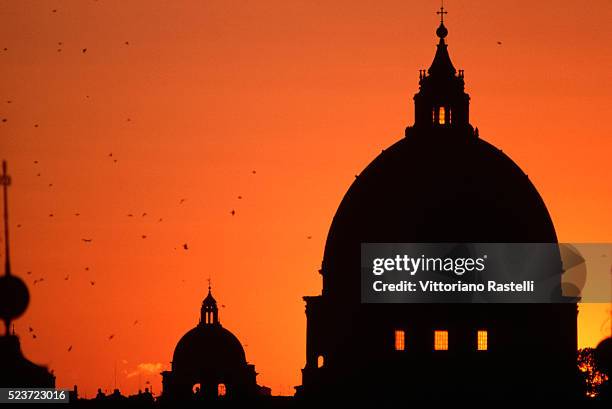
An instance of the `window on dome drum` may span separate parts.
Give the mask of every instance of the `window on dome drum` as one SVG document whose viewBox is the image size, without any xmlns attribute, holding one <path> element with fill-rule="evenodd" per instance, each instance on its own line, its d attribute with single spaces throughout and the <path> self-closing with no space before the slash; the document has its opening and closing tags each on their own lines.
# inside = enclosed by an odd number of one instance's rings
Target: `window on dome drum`
<svg viewBox="0 0 612 409">
<path fill-rule="evenodd" d="M 437 329 L 434 333 L 434 350 L 438 351 L 447 350 L 448 350 L 448 331 L 438 330 Z"/>
<path fill-rule="evenodd" d="M 323 355 L 319 355 L 317 359 L 317 368 L 319 368 L 323 367 L 324 363 L 324 357 Z"/>
<path fill-rule="evenodd" d="M 396 330 L 395 333 L 395 350 L 399 351 L 404 350 L 405 350 L 405 332 L 402 330 Z"/>
<path fill-rule="evenodd" d="M 217 393 L 218 396 L 221 397 L 226 396 L 226 388 L 225 384 L 218 384 Z"/>
<path fill-rule="evenodd" d="M 444 107 L 440 107 L 439 109 L 438 122 L 441 126 L 442 125 L 446 124 L 446 111 Z"/>
<path fill-rule="evenodd" d="M 192 393 L 197 394 L 199 394 L 201 390 L 201 385 L 200 383 L 196 383 L 192 388 Z"/>
<path fill-rule="evenodd" d="M 477 333 L 477 350 L 480 351 L 484 351 L 488 350 L 488 331 L 486 330 L 478 330 Z"/>
</svg>

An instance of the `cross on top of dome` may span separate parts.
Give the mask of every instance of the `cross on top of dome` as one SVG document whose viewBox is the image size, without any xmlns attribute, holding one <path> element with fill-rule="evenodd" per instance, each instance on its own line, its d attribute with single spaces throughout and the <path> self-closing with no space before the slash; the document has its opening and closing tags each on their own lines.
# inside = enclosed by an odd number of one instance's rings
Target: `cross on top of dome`
<svg viewBox="0 0 612 409">
<path fill-rule="evenodd" d="M 437 11 L 436 14 L 440 15 L 440 21 L 442 25 L 444 21 L 444 15 L 449 13 L 445 10 L 443 3 L 444 4 L 443 0 L 442 1 L 440 11 Z"/>
</svg>

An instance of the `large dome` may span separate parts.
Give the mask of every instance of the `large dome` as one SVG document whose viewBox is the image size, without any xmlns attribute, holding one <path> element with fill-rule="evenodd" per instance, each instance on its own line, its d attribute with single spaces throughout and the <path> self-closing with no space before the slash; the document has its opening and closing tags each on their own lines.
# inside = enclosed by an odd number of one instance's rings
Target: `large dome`
<svg viewBox="0 0 612 409">
<path fill-rule="evenodd" d="M 476 136 L 468 137 L 452 132 L 429 132 L 421 134 L 409 135 L 381 153 L 356 179 L 340 204 L 329 231 L 323 261 L 324 293 L 337 296 L 348 295 L 359 298 L 360 243 L 376 242 L 405 243 L 450 242 L 557 242 L 555 230 L 543 200 L 524 172 L 503 152 Z"/>
<path fill-rule="evenodd" d="M 178 343 L 174 352 L 172 366 L 173 371 L 186 375 L 197 376 L 208 373 L 222 373 L 246 366 L 246 359 L 244 350 L 239 340 L 229 331 L 218 324 L 206 325 L 200 324 L 185 334 Z"/>
</svg>

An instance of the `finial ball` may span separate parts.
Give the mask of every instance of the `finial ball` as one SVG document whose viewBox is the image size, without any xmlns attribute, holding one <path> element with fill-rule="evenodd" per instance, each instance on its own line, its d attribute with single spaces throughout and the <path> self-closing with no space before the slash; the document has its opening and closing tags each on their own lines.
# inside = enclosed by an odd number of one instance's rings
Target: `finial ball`
<svg viewBox="0 0 612 409">
<path fill-rule="evenodd" d="M 438 28 L 437 27 L 436 33 L 438 37 L 443 39 L 448 35 L 448 31 L 446 27 L 445 27 L 443 23 L 442 22 Z"/>
<path fill-rule="evenodd" d="M 24 282 L 19 278 L 13 275 L 4 275 L 0 277 L 0 317 L 4 320 L 11 320 L 18 317 L 24 313 L 29 303 L 29 292 Z"/>
</svg>

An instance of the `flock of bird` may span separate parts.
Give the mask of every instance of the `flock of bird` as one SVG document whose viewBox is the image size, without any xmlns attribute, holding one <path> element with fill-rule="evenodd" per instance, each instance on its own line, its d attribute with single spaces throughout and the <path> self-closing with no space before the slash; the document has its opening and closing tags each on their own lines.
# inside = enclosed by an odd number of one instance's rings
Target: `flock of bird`
<svg viewBox="0 0 612 409">
<path fill-rule="evenodd" d="M 91 245 L 95 240 L 90 237 L 84 237 L 80 240 L 87 245 Z M 39 338 L 33 328 L 29 325 L 28 332 L 34 340 Z M 45 277 L 40 277 L 33 280 L 32 285 L 36 286 L 45 281 Z M 114 155 L 112 151 L 107 155 L 114 163 L 118 163 L 118 159 Z M 62 52 L 64 43 L 60 41 L 57 44 L 57 52 Z M 185 251 L 189 250 L 189 244 L 185 242 L 180 247 Z M 177 204 L 182 205 L 189 199 L 181 197 Z M 237 210 L 234 208 L 228 212 L 233 217 L 237 215 Z M 81 54 L 88 54 L 88 48 L 81 48 Z M 89 280 L 90 286 L 96 286 L 96 280 Z M 108 341 L 115 339 L 115 334 L 108 335 Z M 49 219 L 56 216 L 51 211 L 48 215 Z M 70 274 L 64 276 L 64 281 L 70 280 Z M 67 348 L 67 352 L 73 351 L 73 344 Z M 0 120 L 4 123 L 8 122 L 8 118 L 4 117 Z M 37 171 L 35 176 L 41 177 L 43 172 Z M 128 213 L 126 217 L 137 217 L 132 213 Z M 40 164 L 39 160 L 34 160 L 33 163 L 38 166 Z M 41 126 L 37 123 L 33 123 L 33 127 L 38 128 Z M 147 240 L 147 235 L 142 233 L 141 238 Z M 130 41 L 124 41 L 125 47 L 130 45 Z M 14 100 L 6 100 L 6 104 L 12 104 Z M 140 217 L 148 217 L 147 213 L 143 212 Z M 49 188 L 55 187 L 53 183 L 48 183 Z M 74 216 L 78 218 L 81 214 L 77 211 Z M 244 199 L 241 194 L 236 197 L 240 200 Z M 160 224 L 164 219 L 160 217 L 157 221 Z M 127 116 L 126 121 L 131 123 L 131 118 Z M 137 325 L 139 321 L 135 320 L 132 325 Z M 252 170 L 251 174 L 255 175 L 257 170 Z M 32 275 L 32 271 L 28 271 L 26 275 Z M 58 9 L 53 9 L 51 12 L 56 13 Z M 8 51 L 8 47 L 4 47 L 3 51 Z M 17 228 L 22 228 L 21 224 L 17 224 Z M 90 271 L 89 267 L 85 267 L 85 271 Z M 90 95 L 84 96 L 89 99 Z"/>
<path fill-rule="evenodd" d="M 33 339 L 39 339 L 33 328 L 28 326 L 28 331 L 31 335 Z M 39 284 L 45 281 L 44 276 L 33 280 L 33 285 Z M 81 241 L 86 244 L 91 244 L 94 240 L 91 238 L 81 238 Z M 183 243 L 181 247 L 185 251 L 189 250 L 189 243 Z M 178 202 L 179 206 L 183 204 L 189 199 L 185 198 L 181 198 Z M 108 337 L 108 341 L 114 340 L 116 334 L 110 334 Z M 88 283 L 92 286 L 96 286 L 96 281 L 90 279 Z M 236 210 L 233 209 L 229 212 L 231 216 L 236 216 Z M 73 345 L 71 345 L 67 348 L 67 352 L 71 352 L 73 349 Z M 132 218 L 136 216 L 132 213 L 129 213 L 125 216 Z M 143 212 L 140 217 L 147 217 L 149 213 Z M 65 282 L 71 278 L 69 274 L 64 277 Z M 132 325 L 134 326 L 138 324 L 140 320 L 135 320 Z M 238 194 L 237 199 L 242 200 L 243 196 Z M 146 239 L 148 235 L 142 234 L 141 238 Z M 35 159 L 34 164 L 38 166 L 39 161 Z M 90 271 L 90 267 L 85 267 L 84 271 Z M 257 170 L 252 170 L 251 174 L 255 175 Z M 77 212 L 73 215 L 77 217 L 81 214 Z M 49 213 L 49 217 L 54 217 L 54 213 Z M 32 271 L 27 271 L 26 274 L 31 275 Z M 163 221 L 163 218 L 159 218 L 158 223 Z M 111 152 L 108 157 L 114 157 Z M 307 239 L 311 239 L 313 236 L 307 236 Z M 16 226 L 21 228 L 21 223 Z M 49 187 L 54 186 L 50 182 Z M 41 175 L 40 171 L 37 176 Z M 117 162 L 116 158 L 113 162 Z M 225 305 L 221 306 L 225 308 Z"/>
</svg>

